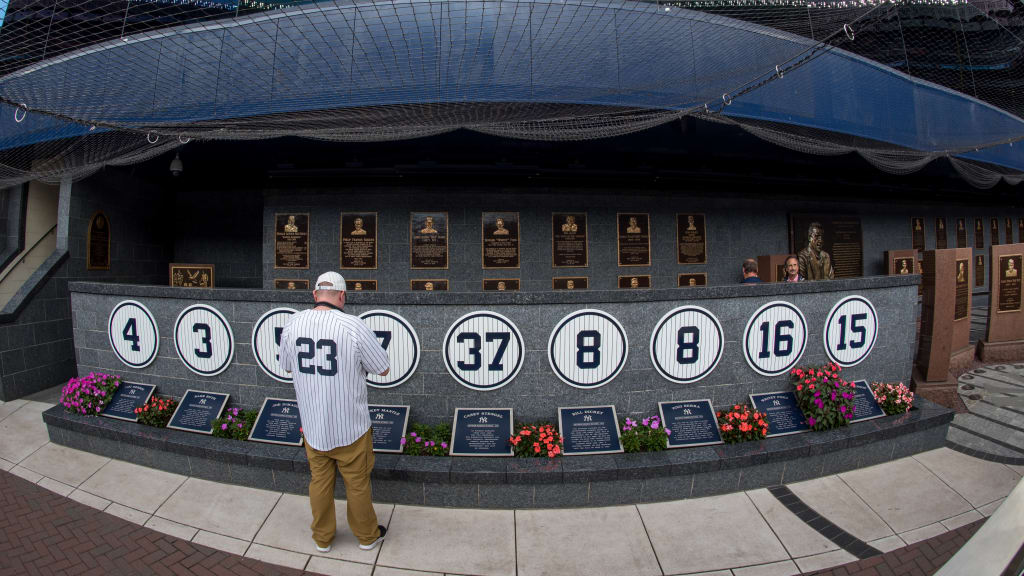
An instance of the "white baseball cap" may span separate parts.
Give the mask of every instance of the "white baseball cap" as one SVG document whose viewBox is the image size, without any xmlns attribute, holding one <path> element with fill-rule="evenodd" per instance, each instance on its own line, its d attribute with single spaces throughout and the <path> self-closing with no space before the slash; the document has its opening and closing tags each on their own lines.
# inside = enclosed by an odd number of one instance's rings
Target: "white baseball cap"
<svg viewBox="0 0 1024 576">
<path fill-rule="evenodd" d="M 346 283 L 343 277 L 338 272 L 330 271 L 320 275 L 316 281 L 315 290 L 327 290 L 346 291 Z"/>
</svg>

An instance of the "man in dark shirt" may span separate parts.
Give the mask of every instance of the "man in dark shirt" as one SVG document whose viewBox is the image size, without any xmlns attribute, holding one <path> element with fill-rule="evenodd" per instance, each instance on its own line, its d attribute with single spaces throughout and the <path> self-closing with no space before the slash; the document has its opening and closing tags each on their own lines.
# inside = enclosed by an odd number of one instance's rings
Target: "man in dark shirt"
<svg viewBox="0 0 1024 576">
<path fill-rule="evenodd" d="M 758 275 L 758 266 L 756 260 L 749 258 L 743 261 L 742 268 L 743 279 L 741 283 L 760 283 L 761 281 Z"/>
</svg>

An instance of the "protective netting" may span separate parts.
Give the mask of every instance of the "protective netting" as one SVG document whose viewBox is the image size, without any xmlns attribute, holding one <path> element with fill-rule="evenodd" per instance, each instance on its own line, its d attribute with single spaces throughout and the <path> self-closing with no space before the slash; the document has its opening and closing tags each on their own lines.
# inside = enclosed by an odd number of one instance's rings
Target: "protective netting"
<svg viewBox="0 0 1024 576">
<path fill-rule="evenodd" d="M 424 137 L 460 129 L 523 139 L 576 140 L 617 136 L 690 115 L 736 124 L 769 142 L 811 154 L 858 153 L 880 169 L 895 174 L 911 173 L 937 158 L 950 157 L 957 172 L 977 187 L 1021 180 L 1017 170 L 953 156 L 995 149 L 1024 138 L 1021 56 L 1024 35 L 1021 6 L 1003 2 L 822 2 L 713 0 L 669 3 L 522 0 L 242 3 L 79 0 L 13 0 L 0 27 L 0 187 L 35 179 L 81 178 L 106 164 L 139 163 L 195 139 L 245 140 L 293 136 L 339 141 L 377 141 Z"/>
</svg>

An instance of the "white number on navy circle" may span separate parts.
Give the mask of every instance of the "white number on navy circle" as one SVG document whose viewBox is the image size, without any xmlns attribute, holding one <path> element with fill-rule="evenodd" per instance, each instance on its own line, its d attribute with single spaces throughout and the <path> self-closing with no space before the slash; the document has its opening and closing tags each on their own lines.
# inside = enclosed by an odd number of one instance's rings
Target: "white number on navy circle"
<svg viewBox="0 0 1024 576">
<path fill-rule="evenodd" d="M 826 321 L 823 334 L 824 347 L 829 358 L 844 367 L 854 366 L 862 361 L 868 356 L 874 345 L 878 330 L 877 314 L 872 304 L 865 297 L 854 295 L 845 298 L 835 305 L 830 312 Z"/>
<path fill-rule="evenodd" d="M 650 345 L 650 351 L 653 364 L 660 374 L 670 381 L 681 383 L 690 383 L 698 381 L 710 374 L 716 367 L 722 356 L 724 341 L 722 328 L 716 317 L 706 309 L 695 306 L 683 306 L 670 311 L 661 318 L 652 334 Z"/>
<path fill-rule="evenodd" d="M 416 332 L 410 323 L 400 315 L 384 310 L 372 310 L 359 315 L 365 324 L 373 331 L 382 347 L 387 352 L 391 368 L 387 376 L 368 374 L 366 379 L 367 385 L 378 388 L 388 388 L 400 385 L 411 377 L 417 368 L 420 357 L 420 344 Z"/>
<path fill-rule="evenodd" d="M 805 349 L 807 331 L 804 316 L 793 304 L 776 300 L 763 306 L 750 318 L 744 333 L 744 349 L 748 364 L 757 372 L 766 376 L 773 376 L 785 373 L 799 361 Z"/>
<path fill-rule="evenodd" d="M 273 309 L 262 315 L 256 322 L 252 335 L 252 347 L 255 358 L 261 369 L 272 378 L 281 382 L 291 382 L 292 378 L 290 374 L 281 369 L 279 353 L 281 335 L 286 324 L 297 311 L 290 308 L 283 307 Z"/>
<path fill-rule="evenodd" d="M 145 306 L 137 301 L 127 300 L 117 304 L 111 312 L 108 322 L 108 336 L 113 350 L 119 359 L 127 365 L 134 368 L 144 368 L 155 360 L 159 346 L 159 334 L 155 318 Z"/>
<path fill-rule="evenodd" d="M 180 358 L 189 369 L 202 376 L 214 376 L 226 370 L 230 364 L 234 349 L 233 335 L 227 320 L 219 311 L 207 305 L 193 305 L 181 312 L 176 321 L 174 332 L 175 345 Z"/>
<path fill-rule="evenodd" d="M 522 367 L 524 349 L 522 337 L 518 329 L 508 318 L 494 312 L 482 311 L 468 314 L 458 319 L 449 329 L 445 337 L 443 351 L 446 369 L 461 384 L 474 390 L 492 390 L 502 387 L 514 378 Z"/>
<path fill-rule="evenodd" d="M 628 341 L 623 327 L 614 317 L 600 310 L 586 309 L 569 314 L 557 323 L 550 336 L 548 348 L 549 362 L 556 375 L 564 382 L 574 387 L 587 389 L 600 387 L 613 380 L 624 367 L 628 353 Z"/>
</svg>

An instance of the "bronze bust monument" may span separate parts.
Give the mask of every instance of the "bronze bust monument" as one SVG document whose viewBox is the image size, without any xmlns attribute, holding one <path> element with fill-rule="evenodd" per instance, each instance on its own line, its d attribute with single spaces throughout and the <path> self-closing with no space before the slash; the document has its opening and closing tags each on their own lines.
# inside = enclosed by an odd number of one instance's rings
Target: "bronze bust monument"
<svg viewBox="0 0 1024 576">
<path fill-rule="evenodd" d="M 835 278 L 834 271 L 829 254 L 822 250 L 823 238 L 823 228 L 819 222 L 812 222 L 808 228 L 808 242 L 806 247 L 798 253 L 799 269 L 799 274 L 809 280 L 830 280 Z"/>
</svg>

